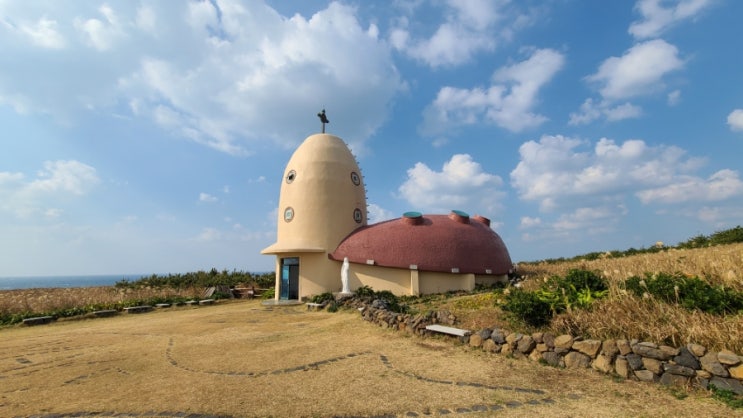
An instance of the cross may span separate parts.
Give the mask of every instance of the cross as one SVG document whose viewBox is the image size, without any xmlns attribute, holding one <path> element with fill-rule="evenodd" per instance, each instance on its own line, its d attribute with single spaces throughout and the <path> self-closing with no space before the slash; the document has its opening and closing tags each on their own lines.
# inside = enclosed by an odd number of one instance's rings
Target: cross
<svg viewBox="0 0 743 418">
<path fill-rule="evenodd" d="M 319 113 L 316 115 L 320 118 L 322 125 L 322 133 L 325 133 L 325 124 L 330 123 L 326 115 L 325 109 L 324 109 Z"/>
</svg>

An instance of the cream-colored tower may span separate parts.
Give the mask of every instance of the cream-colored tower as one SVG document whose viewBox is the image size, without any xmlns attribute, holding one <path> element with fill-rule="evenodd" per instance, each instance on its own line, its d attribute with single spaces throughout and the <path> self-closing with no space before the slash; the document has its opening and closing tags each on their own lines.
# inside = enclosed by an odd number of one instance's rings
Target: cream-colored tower
<svg viewBox="0 0 743 418">
<path fill-rule="evenodd" d="M 338 137 L 326 134 L 318 134 L 308 137 L 295 151 L 285 169 L 280 192 L 278 215 L 277 242 L 263 250 L 261 254 L 276 254 L 276 299 L 296 299 L 325 292 L 341 290 L 340 270 L 342 264 L 328 258 L 328 253 L 333 252 L 344 237 L 356 229 L 367 224 L 367 211 L 365 187 L 358 164 L 346 144 Z"/>
</svg>

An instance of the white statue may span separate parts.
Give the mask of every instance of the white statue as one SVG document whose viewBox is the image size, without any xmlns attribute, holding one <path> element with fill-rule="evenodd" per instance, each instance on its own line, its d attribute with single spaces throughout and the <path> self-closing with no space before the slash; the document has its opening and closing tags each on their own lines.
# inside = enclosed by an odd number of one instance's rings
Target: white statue
<svg viewBox="0 0 743 418">
<path fill-rule="evenodd" d="M 343 263 L 341 271 L 342 288 L 342 292 L 340 293 L 346 294 L 351 293 L 349 287 L 349 280 L 348 276 L 349 268 L 349 262 L 347 257 L 345 257 Z"/>
</svg>

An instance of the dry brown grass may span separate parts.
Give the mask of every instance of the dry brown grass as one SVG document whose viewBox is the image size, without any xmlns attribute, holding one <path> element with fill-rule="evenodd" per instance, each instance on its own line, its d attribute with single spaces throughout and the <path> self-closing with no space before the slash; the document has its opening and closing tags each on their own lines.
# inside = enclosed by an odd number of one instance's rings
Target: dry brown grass
<svg viewBox="0 0 743 418">
<path fill-rule="evenodd" d="M 564 276 L 571 269 L 582 269 L 600 272 L 608 281 L 610 293 L 608 298 L 594 303 L 591 310 L 577 310 L 559 315 L 546 330 L 559 334 L 564 333 L 599 339 L 615 338 L 638 339 L 677 346 L 693 342 L 718 350 L 725 348 L 743 354 L 743 314 L 722 316 L 687 310 L 678 306 L 659 303 L 650 299 L 644 300 L 628 294 L 623 289 L 623 281 L 632 276 L 660 272 L 671 273 L 679 272 L 688 276 L 698 276 L 715 285 L 723 285 L 743 292 L 743 243 L 695 250 L 672 250 L 663 253 L 647 254 L 618 258 L 607 258 L 590 261 L 530 264 L 520 266 L 520 272 L 527 276 L 522 286 L 528 290 L 535 290 L 551 276 Z M 496 326 L 523 332 L 529 329 L 515 329 L 506 321 L 502 311 L 495 306 L 497 298 L 471 295 L 445 301 L 441 304 L 456 314 L 464 328 L 475 329 Z"/>
<path fill-rule="evenodd" d="M 471 413 L 466 416 L 603 417 L 647 416 L 669 417 L 728 416 L 735 412 L 700 391 L 676 392 L 651 384 L 616 380 L 589 370 L 570 370 L 545 367 L 527 360 L 515 360 L 470 349 L 443 338 L 420 338 L 380 328 L 361 320 L 357 312 L 307 312 L 303 307 L 266 309 L 255 300 L 197 308 L 173 308 L 140 315 L 123 315 L 113 318 L 64 322 L 38 327 L 13 327 L 0 330 L 0 416 L 88 413 L 101 412 L 95 416 L 132 415 L 143 416 L 167 413 L 289 417 L 393 414 L 404 417 L 408 412 L 439 414 L 439 410 L 498 404 L 505 408 L 497 412 Z M 674 396 L 679 393 L 690 395 L 681 401 Z M 520 406 L 506 407 L 506 402 L 520 402 Z"/>
<path fill-rule="evenodd" d="M 40 313 L 99 304 L 111 304 L 131 300 L 143 300 L 156 297 L 166 297 L 181 296 L 188 297 L 200 294 L 204 289 L 188 288 L 181 289 L 161 288 L 135 288 L 97 287 L 87 287 L 85 288 L 41 288 L 6 290 L 0 291 L 0 314 L 11 314 L 27 312 Z"/>
</svg>

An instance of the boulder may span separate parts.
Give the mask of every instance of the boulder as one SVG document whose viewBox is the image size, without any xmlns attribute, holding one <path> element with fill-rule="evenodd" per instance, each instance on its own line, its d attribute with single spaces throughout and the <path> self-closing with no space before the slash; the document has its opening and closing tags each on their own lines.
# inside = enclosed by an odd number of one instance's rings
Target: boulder
<svg viewBox="0 0 743 418">
<path fill-rule="evenodd" d="M 643 369 L 643 361 L 642 357 L 636 354 L 632 353 L 625 356 L 625 357 L 628 362 L 630 369 L 634 371 Z"/>
<path fill-rule="evenodd" d="M 728 369 L 729 371 L 730 377 L 740 380 L 743 380 L 743 365 L 737 365 L 739 366 L 732 367 Z"/>
<path fill-rule="evenodd" d="M 543 339 L 544 333 L 540 332 L 536 332 L 532 334 L 532 338 L 533 338 L 535 342 L 540 343 L 544 342 L 543 341 Z"/>
<path fill-rule="evenodd" d="M 611 339 L 603 341 L 601 345 L 601 353 L 613 359 L 619 352 L 616 341 Z"/>
<path fill-rule="evenodd" d="M 483 341 L 489 339 L 492 333 L 492 331 L 491 330 L 486 328 L 480 331 L 479 334 Z"/>
<path fill-rule="evenodd" d="M 731 391 L 738 395 L 743 395 L 743 384 L 739 381 L 735 379 L 723 378 L 716 376 L 709 380 L 709 384 L 714 385 L 716 388 Z"/>
<path fill-rule="evenodd" d="M 734 366 L 740 364 L 741 362 L 740 358 L 733 352 L 728 350 L 721 350 L 717 356 L 720 363 L 725 365 Z"/>
<path fill-rule="evenodd" d="M 555 348 L 569 349 L 571 348 L 574 341 L 573 337 L 569 335 L 560 335 L 554 339 L 554 344 Z"/>
<path fill-rule="evenodd" d="M 495 349 L 497 345 L 496 344 L 492 339 L 486 339 L 482 344 L 482 348 L 484 351 L 491 352 L 496 352 Z"/>
<path fill-rule="evenodd" d="M 653 347 L 655 344 L 645 343 L 640 343 L 638 344 L 632 345 L 632 351 L 636 354 L 645 357 L 652 358 L 658 360 L 668 360 L 673 356 L 669 353 L 661 350 L 661 349 Z"/>
<path fill-rule="evenodd" d="M 579 352 L 572 351 L 564 357 L 565 368 L 588 368 L 591 363 L 591 358 L 588 356 Z"/>
<path fill-rule="evenodd" d="M 531 352 L 536 347 L 536 343 L 532 336 L 527 336 L 522 337 L 517 343 L 517 350 L 522 353 L 527 354 Z"/>
<path fill-rule="evenodd" d="M 694 369 L 680 365 L 676 364 L 664 364 L 663 368 L 666 373 L 688 377 L 692 377 L 696 375 L 696 371 Z"/>
<path fill-rule="evenodd" d="M 641 381 L 646 382 L 653 382 L 657 381 L 658 377 L 658 376 L 651 371 L 647 370 L 637 370 L 635 371 L 634 372 L 635 376 Z"/>
<path fill-rule="evenodd" d="M 559 367 L 561 364 L 562 360 L 562 356 L 561 356 L 553 351 L 548 351 L 541 354 L 543 360 L 548 364 L 554 367 Z"/>
<path fill-rule="evenodd" d="M 630 371 L 629 364 L 626 358 L 620 355 L 616 358 L 614 367 L 616 374 L 626 379 L 630 377 Z"/>
<path fill-rule="evenodd" d="M 549 348 L 547 344 L 543 343 L 538 343 L 536 346 L 536 350 L 541 353 L 549 351 Z"/>
<path fill-rule="evenodd" d="M 528 356 L 529 359 L 535 362 L 537 362 L 542 359 L 541 353 L 540 352 L 536 350 L 532 350 Z"/>
<path fill-rule="evenodd" d="M 679 349 L 677 348 L 665 345 L 661 345 L 659 348 L 663 353 L 667 355 L 669 359 L 679 354 Z"/>
<path fill-rule="evenodd" d="M 662 362 L 658 360 L 651 358 L 644 358 L 642 359 L 643 367 L 646 369 L 651 371 L 655 374 L 660 375 L 663 371 L 663 369 Z"/>
<path fill-rule="evenodd" d="M 483 342 L 483 341 L 482 337 L 478 334 L 471 334 L 469 340 L 469 345 L 476 348 L 482 346 Z"/>
<path fill-rule="evenodd" d="M 572 349 L 580 352 L 592 358 L 595 358 L 599 351 L 603 343 L 599 340 L 585 340 L 583 341 L 575 341 L 572 346 Z"/>
<path fill-rule="evenodd" d="M 506 336 L 506 343 L 513 345 L 523 338 L 523 335 L 519 333 L 511 333 Z"/>
<path fill-rule="evenodd" d="M 591 365 L 593 369 L 607 374 L 613 372 L 612 357 L 603 354 L 599 354 L 594 360 Z"/>
<path fill-rule="evenodd" d="M 542 337 L 542 340 L 548 347 L 553 348 L 555 347 L 555 338 L 553 334 L 549 333 L 544 333 Z"/>
<path fill-rule="evenodd" d="M 691 343 L 686 346 L 686 348 L 693 354 L 698 358 L 703 357 L 706 353 L 706 347 L 703 346 L 698 344 Z"/>
<path fill-rule="evenodd" d="M 702 369 L 707 371 L 713 374 L 713 375 L 725 378 L 729 376 L 727 369 L 718 361 L 718 357 L 716 352 L 709 352 L 701 357 L 700 361 Z"/>
<path fill-rule="evenodd" d="M 631 345 L 630 344 L 627 340 L 623 339 L 616 340 L 616 344 L 620 354 L 625 356 L 631 353 L 632 353 Z"/>
<path fill-rule="evenodd" d="M 498 329 L 494 329 L 491 334 L 491 339 L 497 344 L 501 344 L 501 345 L 506 343 L 506 339 L 504 334 L 502 330 Z"/>
<path fill-rule="evenodd" d="M 696 356 L 686 347 L 683 347 L 679 350 L 679 354 L 673 358 L 674 362 L 679 365 L 697 370 L 702 368 Z"/>
<path fill-rule="evenodd" d="M 661 376 L 659 380 L 661 384 L 668 386 L 684 386 L 688 385 L 690 381 L 690 377 L 682 375 L 674 374 L 666 372 Z"/>
</svg>

